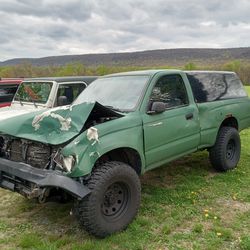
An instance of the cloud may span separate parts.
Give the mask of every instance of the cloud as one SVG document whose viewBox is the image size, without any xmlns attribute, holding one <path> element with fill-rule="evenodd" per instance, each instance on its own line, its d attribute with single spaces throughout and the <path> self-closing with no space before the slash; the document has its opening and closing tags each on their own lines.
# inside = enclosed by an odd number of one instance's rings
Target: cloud
<svg viewBox="0 0 250 250">
<path fill-rule="evenodd" d="M 0 28 L 0 61 L 18 57 L 39 57 L 55 55 L 131 51 L 165 48 L 196 47 L 208 47 L 212 48 L 249 46 L 250 34 L 250 17 L 249 12 L 250 2 L 246 0 L 232 0 L 224 1 L 212 0 L 208 1 L 202 0 L 157 0 L 153 1 L 145 0 L 126 0 L 122 1 L 108 0 L 42 0 L 38 2 L 31 0 L 0 0 L 1 7 L 0 12 L 1 17 Z"/>
<path fill-rule="evenodd" d="M 70 1 L 60 0 L 61 1 L 56 0 L 54 1 L 42 0 L 38 2 L 30 0 L 1 0 L 1 11 L 11 14 L 16 14 L 22 16 L 34 16 L 44 18 L 60 18 L 68 20 L 73 20 L 71 19 L 80 20 L 85 20 L 89 18 L 91 14 L 92 9 L 90 8 L 92 7 L 90 3 L 92 1 L 68 0 Z"/>
</svg>

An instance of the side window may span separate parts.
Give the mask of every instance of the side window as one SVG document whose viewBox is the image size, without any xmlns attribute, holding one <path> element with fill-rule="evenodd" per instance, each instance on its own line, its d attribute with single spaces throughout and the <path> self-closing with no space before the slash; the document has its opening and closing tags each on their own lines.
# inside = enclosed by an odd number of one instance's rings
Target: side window
<svg viewBox="0 0 250 250">
<path fill-rule="evenodd" d="M 86 87 L 85 84 L 81 83 L 77 83 L 73 84 L 61 84 L 58 89 L 57 98 L 60 96 L 65 96 L 67 98 L 67 102 L 66 105 L 71 104 L 85 88 Z"/>
<path fill-rule="evenodd" d="M 185 86 L 182 77 L 179 75 L 168 75 L 160 78 L 154 86 L 150 99 L 151 106 L 153 102 L 164 102 L 166 107 L 166 109 L 174 108 L 179 106 L 183 106 L 188 104 L 188 98 Z"/>
<path fill-rule="evenodd" d="M 16 85 L 0 85 L 0 103 L 11 102 L 16 92 L 18 86 Z"/>
</svg>

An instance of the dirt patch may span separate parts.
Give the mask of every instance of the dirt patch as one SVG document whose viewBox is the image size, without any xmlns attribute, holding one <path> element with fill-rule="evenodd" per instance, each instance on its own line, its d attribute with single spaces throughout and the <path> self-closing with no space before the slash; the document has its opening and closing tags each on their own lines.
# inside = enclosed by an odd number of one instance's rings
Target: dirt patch
<svg viewBox="0 0 250 250">
<path fill-rule="evenodd" d="M 219 174 L 218 172 L 213 169 L 212 169 L 209 171 L 208 172 L 207 176 L 205 176 L 206 181 L 207 181 L 213 178 Z"/>
<path fill-rule="evenodd" d="M 194 219 L 195 220 L 189 221 L 185 221 L 187 222 L 182 223 L 182 225 L 174 229 L 173 233 L 189 233 L 193 231 L 195 225 L 198 224 L 202 225 L 202 231 L 208 231 L 212 229 L 213 228 L 213 224 L 212 221 L 206 221 Z"/>
<path fill-rule="evenodd" d="M 235 218 L 234 217 L 238 215 L 246 212 L 250 210 L 250 203 L 238 201 L 237 200 L 223 199 L 218 199 L 215 204 L 219 205 L 218 206 L 218 210 L 222 210 L 224 212 L 222 213 L 221 214 L 221 218 L 224 219 L 226 220 L 224 221 L 231 221 Z"/>
<path fill-rule="evenodd" d="M 160 172 L 160 173 L 157 171 L 152 171 L 148 173 L 147 173 L 141 177 L 141 180 L 142 184 L 155 186 L 159 187 L 170 188 L 175 188 L 175 182 L 174 177 L 169 175 L 165 175 Z"/>
<path fill-rule="evenodd" d="M 228 200 L 224 199 L 220 199 L 215 202 L 219 205 L 223 206 L 224 208 L 228 209 L 233 212 L 233 211 L 237 211 L 242 213 L 247 212 L 250 208 L 250 203 L 243 202 L 235 200 Z"/>
</svg>

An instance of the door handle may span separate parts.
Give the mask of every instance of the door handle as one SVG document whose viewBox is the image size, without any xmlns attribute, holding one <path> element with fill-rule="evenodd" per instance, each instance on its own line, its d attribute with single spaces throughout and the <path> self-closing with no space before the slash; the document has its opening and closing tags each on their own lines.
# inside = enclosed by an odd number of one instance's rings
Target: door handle
<svg viewBox="0 0 250 250">
<path fill-rule="evenodd" d="M 193 113 L 190 113 L 186 114 L 185 118 L 186 116 L 186 120 L 190 120 L 193 119 L 194 116 Z"/>
</svg>

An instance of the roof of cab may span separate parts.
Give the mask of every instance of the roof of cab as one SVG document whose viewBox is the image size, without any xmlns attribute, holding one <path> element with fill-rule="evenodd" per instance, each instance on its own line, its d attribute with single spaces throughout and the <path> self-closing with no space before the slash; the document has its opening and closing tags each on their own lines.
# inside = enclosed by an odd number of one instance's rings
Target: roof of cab
<svg viewBox="0 0 250 250">
<path fill-rule="evenodd" d="M 19 84 L 25 79 L 22 78 L 0 78 L 0 84 Z"/>
<path fill-rule="evenodd" d="M 148 70 L 134 71 L 124 72 L 112 74 L 103 76 L 103 77 L 118 76 L 126 76 L 143 75 L 147 75 L 152 76 L 156 74 L 161 72 L 172 73 L 180 73 L 184 71 L 173 69 L 151 69 L 153 70 Z"/>
<path fill-rule="evenodd" d="M 236 74 L 235 72 L 231 71 L 217 71 L 201 70 L 194 70 L 186 71 L 186 70 L 183 72 L 193 74 L 197 74 L 201 73 L 202 75 L 202 73 L 211 74 L 215 73 L 218 74 Z"/>
<path fill-rule="evenodd" d="M 88 84 L 97 79 L 99 77 L 95 76 L 71 76 L 67 77 L 46 77 L 32 78 L 24 79 L 27 81 L 54 81 L 60 83 L 65 82 L 69 82 L 82 81 Z"/>
<path fill-rule="evenodd" d="M 134 71 L 117 73 L 103 76 L 103 77 L 120 76 L 130 76 L 143 75 L 147 75 L 152 76 L 158 73 L 160 73 L 165 72 L 169 74 L 184 73 L 189 73 L 193 74 L 200 73 L 210 73 L 227 74 L 235 74 L 234 72 L 230 71 L 206 71 L 202 70 L 188 71 L 184 70 L 186 71 L 175 69 L 151 69 L 153 70 L 148 70 Z"/>
</svg>

